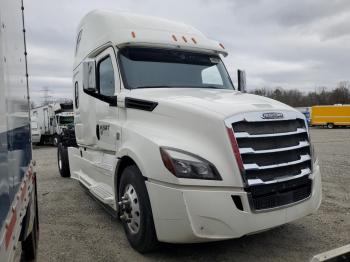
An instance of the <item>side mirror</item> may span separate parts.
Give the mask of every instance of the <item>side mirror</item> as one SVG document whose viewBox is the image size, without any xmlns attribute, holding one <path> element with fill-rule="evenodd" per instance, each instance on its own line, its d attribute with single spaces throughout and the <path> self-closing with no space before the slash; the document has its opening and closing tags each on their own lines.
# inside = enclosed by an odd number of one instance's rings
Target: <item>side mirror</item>
<svg viewBox="0 0 350 262">
<path fill-rule="evenodd" d="M 95 60 L 91 59 L 86 59 L 83 63 L 83 89 L 90 92 L 95 92 L 97 91 L 96 78 L 96 69 Z"/>
<path fill-rule="evenodd" d="M 245 71 L 241 70 L 239 70 L 237 71 L 238 79 L 238 91 L 241 91 L 239 92 L 245 93 L 246 91 L 246 76 Z"/>
</svg>

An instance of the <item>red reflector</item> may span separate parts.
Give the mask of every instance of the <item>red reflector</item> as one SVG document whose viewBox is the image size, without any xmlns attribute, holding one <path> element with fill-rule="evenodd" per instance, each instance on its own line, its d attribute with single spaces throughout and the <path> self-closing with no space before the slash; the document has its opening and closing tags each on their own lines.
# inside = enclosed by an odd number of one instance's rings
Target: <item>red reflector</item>
<svg viewBox="0 0 350 262">
<path fill-rule="evenodd" d="M 24 184 L 24 186 L 21 193 L 21 201 L 23 201 L 27 192 L 27 188 Z"/>
<path fill-rule="evenodd" d="M 197 44 L 197 42 L 193 37 L 191 38 L 194 44 Z"/>
<path fill-rule="evenodd" d="M 237 141 L 234 135 L 234 133 L 232 129 L 231 128 L 227 128 L 227 132 L 230 140 L 233 152 L 237 162 L 239 168 L 242 173 L 244 171 L 244 167 L 243 163 L 239 149 Z"/>
<path fill-rule="evenodd" d="M 187 43 L 187 39 L 183 36 L 182 39 L 185 40 L 183 41 Z"/>
<path fill-rule="evenodd" d="M 5 240 L 5 245 L 6 249 L 7 249 L 11 241 L 14 228 L 16 224 L 17 218 L 16 210 L 15 209 L 12 215 L 10 222 L 6 227 Z"/>
<path fill-rule="evenodd" d="M 135 32 L 132 31 L 131 34 L 133 38 L 136 38 L 136 36 Z"/>
<path fill-rule="evenodd" d="M 172 35 L 173 40 L 176 41 L 177 41 L 177 39 L 175 35 Z"/>
</svg>

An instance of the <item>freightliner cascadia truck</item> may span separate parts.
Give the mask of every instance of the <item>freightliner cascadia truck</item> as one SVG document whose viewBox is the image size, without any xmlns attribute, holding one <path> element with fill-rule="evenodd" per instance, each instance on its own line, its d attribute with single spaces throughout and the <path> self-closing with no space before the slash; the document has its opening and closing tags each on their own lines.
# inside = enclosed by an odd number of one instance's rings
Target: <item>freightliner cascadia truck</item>
<svg viewBox="0 0 350 262">
<path fill-rule="evenodd" d="M 21 252 L 17 252 L 22 247 L 22 260 L 31 260 L 35 258 L 39 231 L 37 201 L 36 178 L 32 156 L 28 80 L 24 23 L 23 4 L 22 0 L 0 0 L 0 116 L 0 258 L 1 262 L 11 261 Z"/>
<path fill-rule="evenodd" d="M 244 71 L 239 72 L 239 83 L 237 89 L 233 84 L 221 58 L 227 56 L 227 51 L 221 43 L 209 39 L 199 31 L 185 24 L 123 12 L 97 11 L 85 15 L 77 29 L 73 78 L 73 85 L 75 128 L 67 140 L 63 139 L 58 148 L 58 165 L 62 176 L 69 176 L 77 180 L 102 204 L 109 210 L 120 217 L 131 246 L 140 252 L 151 251 L 159 242 L 178 243 L 193 243 L 237 238 L 272 228 L 296 220 L 317 210 L 321 202 L 321 178 L 319 166 L 314 153 L 307 124 L 303 114 L 284 104 L 267 98 L 244 93 Z M 76 142 L 77 146 L 71 145 L 69 141 Z"/>
</svg>

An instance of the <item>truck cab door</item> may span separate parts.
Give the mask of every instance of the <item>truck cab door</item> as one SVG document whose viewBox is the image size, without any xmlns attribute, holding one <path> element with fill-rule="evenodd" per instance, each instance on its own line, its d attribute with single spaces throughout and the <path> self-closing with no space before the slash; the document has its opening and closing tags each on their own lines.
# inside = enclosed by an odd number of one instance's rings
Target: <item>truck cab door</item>
<svg viewBox="0 0 350 262">
<path fill-rule="evenodd" d="M 96 130 L 97 144 L 98 148 L 109 151 L 116 151 L 117 145 L 117 135 L 120 131 L 118 123 L 118 109 L 116 103 L 107 102 L 102 99 L 98 99 L 96 103 Z M 99 95 L 116 100 L 116 97 L 120 91 L 120 80 L 118 67 L 113 47 L 108 48 L 96 57 L 96 74 L 97 88 Z"/>
</svg>

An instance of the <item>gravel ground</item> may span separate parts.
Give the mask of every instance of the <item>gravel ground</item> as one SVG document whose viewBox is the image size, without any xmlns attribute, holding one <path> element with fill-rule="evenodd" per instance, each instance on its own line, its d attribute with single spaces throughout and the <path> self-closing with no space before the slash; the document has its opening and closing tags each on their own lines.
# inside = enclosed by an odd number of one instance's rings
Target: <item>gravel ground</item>
<svg viewBox="0 0 350 262">
<path fill-rule="evenodd" d="M 86 193 L 77 181 L 61 178 L 58 172 L 56 158 L 56 149 L 52 147 L 37 147 L 34 151 L 34 158 L 37 162 L 40 226 L 40 236 L 38 261 L 151 261 L 155 260 L 162 261 L 167 260 L 196 261 L 200 260 L 211 261 L 308 261 L 315 254 L 350 243 L 350 129 L 312 129 L 312 138 L 320 161 L 323 181 L 323 202 L 318 212 L 294 222 L 259 234 L 248 236 L 238 239 L 213 243 L 181 245 L 162 245 L 159 250 L 151 254 L 141 255 L 130 247 L 124 234 L 121 223 L 113 218 L 106 212 L 90 197 Z"/>
</svg>

